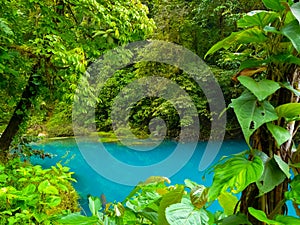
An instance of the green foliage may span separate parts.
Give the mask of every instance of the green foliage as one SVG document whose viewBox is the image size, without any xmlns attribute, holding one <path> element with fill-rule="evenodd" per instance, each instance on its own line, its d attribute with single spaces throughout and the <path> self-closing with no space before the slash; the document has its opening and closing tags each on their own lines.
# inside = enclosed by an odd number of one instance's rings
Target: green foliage
<svg viewBox="0 0 300 225">
<path fill-rule="evenodd" d="M 22 163 L 19 159 L 9 161 L 6 165 L 0 165 L 0 224 L 52 224 L 58 215 L 67 212 L 75 212 L 80 210 L 77 202 L 78 196 L 71 184 L 71 182 L 75 181 L 72 177 L 72 172 L 69 172 L 69 168 L 61 166 L 60 163 L 50 169 L 42 169 L 40 165 L 34 166 L 26 162 Z"/>
<path fill-rule="evenodd" d="M 0 121 L 0 125 L 5 128 L 11 116 L 18 117 L 18 119 L 14 119 L 15 123 L 20 123 L 15 126 L 10 125 L 7 129 L 11 128 L 13 132 L 4 133 L 1 137 L 5 142 L 10 142 L 12 138 L 9 134 L 16 135 L 19 125 L 26 120 L 34 106 L 45 105 L 48 112 L 55 108 L 57 100 L 65 102 L 66 108 L 71 105 L 77 81 L 85 71 L 88 65 L 94 61 L 105 51 L 122 44 L 143 39 L 153 31 L 154 25 L 153 21 L 147 17 L 148 9 L 139 1 L 99 1 L 89 0 L 67 1 L 30 1 L 18 0 L 16 1 L 1 1 L 0 13 L 1 17 L 0 27 L 1 31 L 0 42 L 1 47 L 0 52 L 0 76 L 1 96 L 8 100 L 0 108 L 0 112 L 5 111 L 4 116 Z M 66 134 L 70 130 L 66 129 L 60 133 Z M 22 91 L 24 95 L 21 99 Z M 7 144 L 4 148 L 8 149 Z"/>
<path fill-rule="evenodd" d="M 291 176 L 289 162 L 299 162 L 298 157 L 289 158 L 293 153 L 292 141 L 298 129 L 295 124 L 299 117 L 299 95 L 297 91 L 299 75 L 299 12 L 299 3 L 288 2 L 263 0 L 263 4 L 271 11 L 252 11 L 239 20 L 236 24 L 242 29 L 217 43 L 208 51 L 207 55 L 212 54 L 221 49 L 232 49 L 236 47 L 236 54 L 243 56 L 239 71 L 236 77 L 245 90 L 240 97 L 233 99 L 230 105 L 234 110 L 243 132 L 245 139 L 249 146 L 250 150 L 246 163 L 235 160 L 237 156 L 227 159 L 223 164 L 219 164 L 214 167 L 215 174 L 213 184 L 208 196 L 213 198 L 228 188 L 236 187 L 237 191 L 243 191 L 241 199 L 241 212 L 246 214 L 252 223 L 259 224 L 298 224 L 300 219 L 276 214 L 283 214 L 282 207 L 288 199 L 292 200 L 298 214 L 298 175 L 290 183 L 291 190 L 288 190 L 287 184 Z M 260 166 L 244 169 L 257 159 Z M 250 196 L 257 195 L 258 190 L 259 194 L 255 200 Z M 285 84 L 287 79 L 290 84 Z M 298 171 L 294 170 L 296 176 Z"/>
<path fill-rule="evenodd" d="M 258 157 L 254 157 L 252 161 L 246 159 L 244 155 L 237 155 L 227 160 L 222 164 L 218 164 L 214 169 L 215 173 L 213 179 L 213 183 L 208 193 L 208 199 L 212 200 L 218 197 L 222 192 L 226 192 L 229 188 L 232 193 L 238 193 L 242 191 L 250 184 L 257 181 L 261 177 L 263 173 L 264 167 L 262 160 Z"/>
<path fill-rule="evenodd" d="M 266 215 L 263 211 L 257 210 L 251 207 L 250 206 L 249 211 L 251 214 L 252 215 L 260 221 L 261 221 L 269 225 L 295 225 L 299 224 L 300 220 L 299 218 L 294 218 L 296 217 L 278 215 L 276 217 L 274 220 L 268 219 Z"/>
</svg>

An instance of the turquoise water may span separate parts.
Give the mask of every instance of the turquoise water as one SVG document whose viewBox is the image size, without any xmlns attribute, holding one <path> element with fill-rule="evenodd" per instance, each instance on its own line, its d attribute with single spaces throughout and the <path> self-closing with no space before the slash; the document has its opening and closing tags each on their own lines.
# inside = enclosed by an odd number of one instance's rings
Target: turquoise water
<svg viewBox="0 0 300 225">
<path fill-rule="evenodd" d="M 99 196 L 104 193 L 108 202 L 121 201 L 130 193 L 134 186 L 123 185 L 109 180 L 102 176 L 92 169 L 82 156 L 81 151 L 89 151 L 95 148 L 98 142 L 88 139 L 82 139 L 80 152 L 75 139 L 71 138 L 66 139 L 52 140 L 42 143 L 35 143 L 31 146 L 36 149 L 42 149 L 46 152 L 53 154 L 53 158 L 47 158 L 43 159 L 37 158 L 33 158 L 31 162 L 41 164 L 45 169 L 59 162 L 66 166 L 70 167 L 71 171 L 75 172 L 74 178 L 78 181 L 73 185 L 80 194 L 80 204 L 84 211 L 88 213 L 87 195 Z M 135 166 L 145 166 L 160 162 L 170 155 L 179 143 L 170 141 L 164 141 L 156 148 L 150 151 L 137 151 L 115 143 L 105 143 L 104 146 L 109 153 L 120 161 Z M 205 175 L 205 171 L 198 171 L 199 164 L 207 144 L 207 142 L 198 142 L 195 149 L 189 149 L 189 144 L 186 145 L 187 154 L 193 152 L 192 156 L 188 162 L 175 174 L 169 178 L 172 184 L 181 183 L 187 178 L 205 186 L 210 186 L 212 182 L 212 174 L 207 174 L 203 180 L 203 175 Z M 247 146 L 243 141 L 237 140 L 227 140 L 222 143 L 221 148 L 217 156 L 211 164 L 212 165 L 218 161 L 221 157 L 247 150 Z M 107 159 L 95 154 L 94 163 L 101 165 Z M 208 207 L 213 212 L 221 208 L 217 202 Z M 296 215 L 295 211 L 290 202 L 288 203 L 289 215 Z M 113 174 L 117 172 L 117 168 L 113 166 L 106 169 Z M 148 150 L 149 146 L 140 146 L 139 144 L 138 148 L 144 148 Z M 136 177 L 139 171 L 135 174 L 130 174 L 130 176 Z M 163 171 L 162 174 L 152 174 L 164 176 Z"/>
<path fill-rule="evenodd" d="M 71 171 L 76 172 L 74 176 L 77 181 L 74 185 L 76 189 L 79 193 L 81 198 L 80 203 L 83 209 L 87 210 L 87 195 L 90 194 L 95 196 L 99 196 L 104 193 L 108 202 L 123 201 L 133 188 L 133 186 L 124 185 L 110 181 L 93 170 L 85 160 L 82 155 L 77 146 L 75 139 L 71 138 L 66 139 L 54 140 L 45 142 L 32 144 L 33 148 L 37 149 L 41 149 L 54 155 L 51 159 L 47 158 L 43 159 L 33 158 L 31 162 L 40 164 L 46 168 L 56 164 L 58 161 L 71 168 Z M 137 151 L 115 143 L 105 143 L 104 146 L 110 154 L 119 160 L 128 164 L 138 166 L 145 166 L 160 162 L 172 153 L 177 145 L 177 142 L 165 141 L 156 148 L 150 151 Z M 212 175 L 208 174 L 203 180 L 204 171 L 199 171 L 198 167 L 207 143 L 208 142 L 198 142 L 196 146 L 196 150 L 187 148 L 184 151 L 194 151 L 190 160 L 175 174 L 169 178 L 172 184 L 179 183 L 183 183 L 186 178 L 190 179 L 200 184 L 210 186 L 212 182 Z M 226 156 L 246 150 L 247 146 L 244 142 L 237 140 L 228 140 L 223 142 L 220 151 L 212 164 L 217 162 L 222 156 Z M 91 140 L 84 140 L 83 146 L 87 150 L 91 149 L 95 146 L 96 142 Z M 104 159 L 99 156 L 95 158 L 95 163 L 101 164 Z M 213 204 L 210 209 L 214 211 L 220 207 L 216 204 Z M 115 173 L 117 168 L 107 168 L 111 173 Z M 135 174 L 130 175 L 135 177 Z"/>
</svg>

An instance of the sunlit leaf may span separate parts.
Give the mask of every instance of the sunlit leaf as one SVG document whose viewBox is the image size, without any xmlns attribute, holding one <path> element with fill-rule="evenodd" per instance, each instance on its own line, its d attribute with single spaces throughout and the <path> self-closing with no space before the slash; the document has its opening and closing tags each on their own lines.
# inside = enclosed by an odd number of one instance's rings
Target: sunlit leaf
<svg viewBox="0 0 300 225">
<path fill-rule="evenodd" d="M 236 156 L 231 158 L 222 164 L 217 165 L 214 170 L 213 184 L 209 190 L 208 197 L 209 201 L 216 199 L 222 192 L 226 192 L 229 188 L 233 193 L 238 193 L 242 191 L 250 184 L 257 181 L 261 177 L 263 173 L 264 167 L 263 163 L 260 157 L 255 156 L 252 161 L 245 158 L 245 156 Z"/>
<path fill-rule="evenodd" d="M 295 217 L 283 215 L 278 215 L 275 217 L 275 221 L 279 222 L 280 225 L 299 225 L 300 223 L 300 219 Z"/>
<path fill-rule="evenodd" d="M 224 212 L 227 216 L 235 214 L 234 213 L 234 211 L 236 207 L 237 207 L 237 212 L 238 210 L 239 212 L 239 206 L 238 208 L 237 205 L 238 204 L 238 200 L 236 196 L 232 195 L 232 194 L 227 192 L 222 192 L 218 198 L 218 201 L 220 205 L 221 205 L 224 210 Z"/>
<path fill-rule="evenodd" d="M 282 117 L 288 119 L 294 118 L 299 116 L 300 114 L 300 103 L 289 103 L 281 105 L 277 107 L 276 106 L 276 111 L 279 117 Z"/>
<path fill-rule="evenodd" d="M 262 222 L 264 222 L 268 224 L 276 225 L 280 225 L 280 224 L 273 220 L 268 219 L 265 213 L 266 212 L 264 212 L 260 210 L 255 209 L 251 207 L 248 208 L 249 213 L 257 219 Z"/>
<path fill-rule="evenodd" d="M 72 224 L 76 225 L 80 224 L 81 225 L 93 225 L 97 223 L 98 222 L 98 218 L 94 216 L 95 217 L 88 217 L 81 215 L 78 213 L 72 213 L 74 214 L 70 214 L 58 220 L 59 223 L 63 224 L 74 225 Z"/>
</svg>

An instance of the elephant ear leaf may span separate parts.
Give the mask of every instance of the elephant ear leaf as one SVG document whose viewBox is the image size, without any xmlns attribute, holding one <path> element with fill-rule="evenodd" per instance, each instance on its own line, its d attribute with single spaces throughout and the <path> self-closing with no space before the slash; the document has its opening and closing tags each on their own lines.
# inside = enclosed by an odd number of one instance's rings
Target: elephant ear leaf
<svg viewBox="0 0 300 225">
<path fill-rule="evenodd" d="M 272 105 L 268 101 L 258 102 L 257 97 L 248 91 L 245 91 L 238 99 L 233 99 L 231 105 L 229 106 L 233 108 L 243 132 L 246 141 L 249 145 L 251 135 L 262 125 L 268 122 L 278 119 L 277 113 Z"/>
<path fill-rule="evenodd" d="M 300 52 L 300 28 L 298 20 L 294 20 L 286 25 L 286 26 L 282 28 L 281 33 L 287 37 L 291 42 L 299 54 Z"/>
<path fill-rule="evenodd" d="M 258 27 L 255 27 L 237 32 L 232 32 L 231 35 L 224 39 L 218 42 L 210 48 L 204 57 L 205 58 L 209 55 L 214 53 L 219 50 L 223 48 L 228 49 L 238 43 L 239 44 L 259 43 L 264 42 L 268 39 L 267 38 L 264 34 L 263 30 L 256 28 Z"/>
</svg>

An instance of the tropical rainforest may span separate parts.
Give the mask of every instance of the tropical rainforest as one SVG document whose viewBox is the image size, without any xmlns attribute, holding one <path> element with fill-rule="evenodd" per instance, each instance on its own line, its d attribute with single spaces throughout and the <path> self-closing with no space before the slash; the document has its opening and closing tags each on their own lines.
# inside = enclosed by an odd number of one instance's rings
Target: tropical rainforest
<svg viewBox="0 0 300 225">
<path fill-rule="evenodd" d="M 300 158 L 299 139 L 297 133 L 300 123 L 300 2 L 290 0 L 150 0 L 10 0 L 0 0 L 0 153 L 0 224 L 135 224 L 182 225 L 211 224 L 295 225 L 300 223 Z M 30 156 L 44 153 L 32 150 L 28 144 L 39 136 L 54 137 L 73 136 L 72 108 L 78 83 L 87 70 L 98 58 L 116 47 L 143 40 L 161 40 L 182 46 L 199 56 L 209 66 L 222 90 L 227 108 L 223 109 L 227 117 L 226 138 L 241 138 L 247 143 L 249 149 L 236 155 L 226 156 L 211 168 L 213 183 L 209 188 L 187 179 L 184 184 L 169 185 L 169 180 L 163 177 L 152 177 L 138 184 L 123 202 L 116 202 L 103 205 L 100 198 L 89 196 L 90 216 L 81 215 L 78 200 L 78 195 L 72 185 L 75 180 L 69 168 L 59 164 L 47 169 L 30 164 Z M 95 119 L 97 132 L 112 133 L 111 109 L 115 98 L 122 89 L 136 79 L 153 75 L 166 78 L 175 82 L 189 95 L 195 105 L 200 123 L 200 140 L 207 140 L 212 132 L 211 127 L 214 112 L 210 112 L 209 101 L 199 86 L 182 69 L 162 63 L 154 62 L 139 62 L 119 70 L 106 82 L 96 98 Z M 149 133 L 149 120 L 159 116 L 167 123 L 167 139 L 177 140 L 182 124 L 175 108 L 164 99 L 147 97 L 138 101 L 130 111 L 129 119 L 132 131 L 140 138 L 148 137 Z M 217 200 L 224 210 L 212 213 L 206 208 Z M 289 207 L 293 207 L 296 215 L 288 215 Z M 188 124 L 194 117 L 183 121 Z M 89 92 L 89 87 L 85 87 L 84 92 Z M 87 135 L 83 129 L 81 135 Z"/>
</svg>

